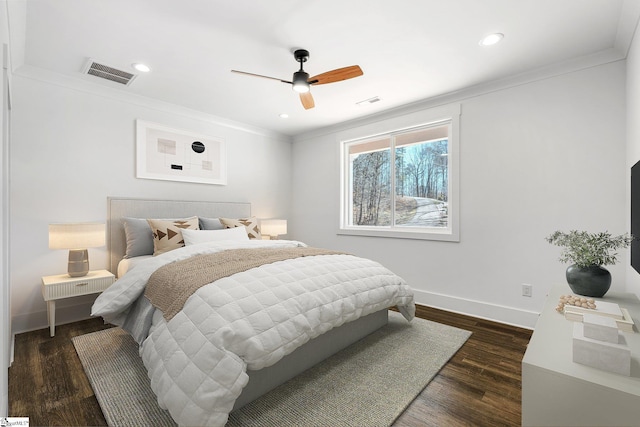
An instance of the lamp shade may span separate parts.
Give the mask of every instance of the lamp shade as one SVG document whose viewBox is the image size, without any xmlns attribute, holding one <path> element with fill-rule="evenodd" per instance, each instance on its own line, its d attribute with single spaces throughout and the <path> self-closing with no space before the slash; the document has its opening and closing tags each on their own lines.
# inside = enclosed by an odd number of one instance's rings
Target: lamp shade
<svg viewBox="0 0 640 427">
<path fill-rule="evenodd" d="M 272 236 L 276 236 L 280 235 L 287 234 L 287 221 L 280 219 L 270 219 L 266 220 L 262 220 L 260 225 L 262 234 Z"/>
<path fill-rule="evenodd" d="M 60 223 L 49 225 L 49 249 L 85 249 L 91 247 L 97 247 L 105 245 L 105 224 L 99 223 Z"/>
</svg>

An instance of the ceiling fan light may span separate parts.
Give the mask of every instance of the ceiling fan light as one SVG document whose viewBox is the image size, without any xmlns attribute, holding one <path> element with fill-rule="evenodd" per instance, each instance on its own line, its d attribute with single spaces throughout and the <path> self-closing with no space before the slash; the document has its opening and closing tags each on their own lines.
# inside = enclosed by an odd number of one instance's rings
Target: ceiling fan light
<svg viewBox="0 0 640 427">
<path fill-rule="evenodd" d="M 293 86 L 293 90 L 299 93 L 305 93 L 309 92 L 310 88 L 309 88 L 308 84 L 304 83 L 300 83 L 296 84 L 294 82 Z"/>
<path fill-rule="evenodd" d="M 299 93 L 305 93 L 309 92 L 310 88 L 308 81 L 309 77 L 308 73 L 302 71 L 298 71 L 293 74 L 292 85 L 293 90 Z"/>
</svg>

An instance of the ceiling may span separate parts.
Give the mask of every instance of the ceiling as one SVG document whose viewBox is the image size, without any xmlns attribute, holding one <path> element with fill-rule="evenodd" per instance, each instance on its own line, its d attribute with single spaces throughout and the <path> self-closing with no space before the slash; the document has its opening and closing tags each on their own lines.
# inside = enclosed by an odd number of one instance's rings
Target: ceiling
<svg viewBox="0 0 640 427">
<path fill-rule="evenodd" d="M 261 1 L 235 0 L 12 0 L 9 9 L 13 66 L 15 74 L 28 69 L 51 72 L 159 100 L 290 136 L 494 81 L 583 58 L 625 59 L 638 19 L 640 0 L 374 0 L 360 1 L 338 0 L 277 0 Z M 310 50 L 310 57 L 303 68 L 313 76 L 332 69 L 359 64 L 365 75 L 338 83 L 312 87 L 316 108 L 305 110 L 289 84 L 231 73 L 235 69 L 289 80 L 298 67 L 291 52 L 298 47 Z M 81 73 L 88 58 L 132 73 L 131 63 L 142 62 L 152 67 L 151 73 L 139 74 L 128 87 Z M 492 32 L 505 33 L 501 43 L 488 47 L 479 46 L 479 39 Z M 362 107 L 355 103 L 378 96 L 382 101 Z M 287 112 L 289 119 L 278 117 Z"/>
</svg>

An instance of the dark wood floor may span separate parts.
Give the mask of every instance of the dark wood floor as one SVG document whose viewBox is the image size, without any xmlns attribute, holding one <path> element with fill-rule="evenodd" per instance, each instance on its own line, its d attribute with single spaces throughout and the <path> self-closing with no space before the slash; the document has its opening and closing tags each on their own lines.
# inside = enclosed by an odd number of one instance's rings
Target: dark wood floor
<svg viewBox="0 0 640 427">
<path fill-rule="evenodd" d="M 521 361 L 531 334 L 528 330 L 420 306 L 416 316 L 472 331 L 472 336 L 395 423 L 394 426 L 520 426 L 521 408 Z M 106 423 L 71 342 L 72 337 L 107 328 L 99 318 L 56 327 L 56 337 L 50 339 L 48 329 L 16 335 L 15 360 L 9 371 L 9 416 L 30 416 L 30 426 L 104 426 Z"/>
<path fill-rule="evenodd" d="M 521 362 L 532 333 L 529 330 L 426 307 L 418 306 L 416 315 L 419 317 L 471 331 L 471 337 L 421 393 L 395 423 L 394 427 L 443 426 L 521 426 Z"/>
</svg>

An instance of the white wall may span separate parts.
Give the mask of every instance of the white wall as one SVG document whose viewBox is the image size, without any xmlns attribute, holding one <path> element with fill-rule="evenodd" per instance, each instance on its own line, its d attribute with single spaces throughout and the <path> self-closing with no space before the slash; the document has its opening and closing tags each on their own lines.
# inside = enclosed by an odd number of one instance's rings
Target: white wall
<svg viewBox="0 0 640 427">
<path fill-rule="evenodd" d="M 630 48 L 627 59 L 627 79 L 626 84 L 627 108 L 626 115 L 627 119 L 626 126 L 627 155 L 628 177 L 627 182 L 630 183 L 630 169 L 636 162 L 640 161 L 640 118 L 640 35 L 636 32 L 635 36 Z M 627 268 L 627 288 L 629 292 L 633 292 L 640 297 L 640 274 L 629 265 Z M 630 225 L 630 199 L 628 196 L 626 209 L 628 221 Z M 628 190 L 627 194 L 630 194 L 630 184 Z"/>
<path fill-rule="evenodd" d="M 461 240 L 457 243 L 336 235 L 339 217 L 339 135 L 348 128 L 369 124 L 372 120 L 339 126 L 296 138 L 293 145 L 293 213 L 291 229 L 296 238 L 313 245 L 340 249 L 376 259 L 406 279 L 415 290 L 418 302 L 509 323 L 533 327 L 548 290 L 555 283 L 563 283 L 566 265 L 558 263 L 559 248 L 550 245 L 543 239 L 555 230 L 584 229 L 591 231 L 610 230 L 613 234 L 628 231 L 625 214 L 625 62 L 619 61 L 484 94 L 455 100 L 461 104 L 460 177 Z M 609 268 L 614 277 L 612 289 L 624 289 L 628 256 L 624 253 L 619 264 Z M 427 109 L 431 105 L 425 103 L 375 118 L 379 120 Z M 521 297 L 521 283 L 533 284 L 533 298 Z"/>
<path fill-rule="evenodd" d="M 41 276 L 65 273 L 67 251 L 48 250 L 48 224 L 53 222 L 106 221 L 107 196 L 219 201 L 248 201 L 252 203 L 252 214 L 261 217 L 288 217 L 290 204 L 291 162 L 291 143 L 289 138 L 265 132 L 172 106 L 107 90 L 102 87 L 74 87 L 61 78 L 20 70 L 14 76 L 11 159 L 11 279 L 13 330 L 17 332 L 46 326 L 46 307 L 40 291 Z M 224 186 L 140 179 L 135 178 L 135 119 L 152 121 L 171 127 L 223 138 L 227 143 L 228 165 L 228 185 Z M 56 314 L 61 323 L 88 317 L 90 304 L 95 296 L 60 301 Z M 89 249 L 90 265 L 92 269 L 108 268 L 106 248 Z"/>
<path fill-rule="evenodd" d="M 7 102 L 8 92 L 7 81 L 10 71 L 8 49 L 9 44 L 7 6 L 5 1 L 0 1 L 0 62 L 2 66 L 0 74 L 0 183 L 0 313 L 0 417 L 8 415 L 8 369 L 10 361 L 11 336 L 10 325 L 10 290 L 8 256 L 8 245 L 9 241 L 8 232 L 8 186 L 9 182 L 7 174 L 9 137 L 9 114 Z"/>
</svg>

